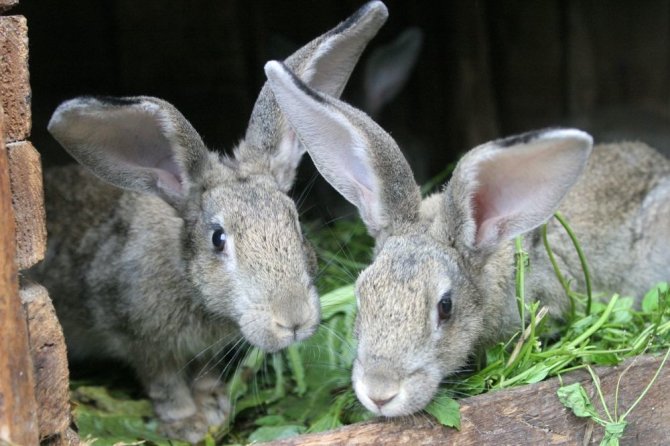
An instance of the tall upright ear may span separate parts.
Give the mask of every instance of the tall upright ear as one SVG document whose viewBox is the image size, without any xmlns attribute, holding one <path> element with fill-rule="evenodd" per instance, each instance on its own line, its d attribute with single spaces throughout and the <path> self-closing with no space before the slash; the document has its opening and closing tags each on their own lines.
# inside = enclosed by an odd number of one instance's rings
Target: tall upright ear
<svg viewBox="0 0 670 446">
<path fill-rule="evenodd" d="M 130 190 L 155 193 L 173 205 L 179 204 L 187 195 L 189 186 L 202 174 L 208 159 L 208 152 L 200 137 L 187 120 L 171 105 L 159 99 L 148 97 L 101 98 L 79 97 L 62 103 L 55 111 L 48 125 L 48 130 L 61 145 L 80 163 L 88 168 L 100 178 L 118 187 Z"/>
<path fill-rule="evenodd" d="M 283 112 L 312 158 L 317 169 L 332 186 L 349 201 L 356 206 L 371 235 L 376 236 L 392 233 L 404 223 L 415 221 L 418 215 L 421 197 L 410 168 L 394 140 L 366 115 L 343 102 L 315 91 L 306 85 L 284 65 L 278 62 L 268 62 L 265 67 L 270 86 Z"/>
<path fill-rule="evenodd" d="M 285 64 L 308 85 L 317 90 L 335 97 L 340 96 L 363 50 L 385 21 L 389 13 L 381 1 L 371 1 L 364 5 L 350 17 L 328 32 L 310 42 L 286 59 Z M 285 191 L 291 188 L 294 178 L 296 169 L 304 152 L 294 134 L 282 118 L 273 95 L 266 83 L 261 91 L 254 107 L 244 141 L 235 154 L 237 160 L 248 164 L 266 166 L 277 180 L 279 187 Z"/>
<path fill-rule="evenodd" d="M 373 117 L 377 116 L 383 107 L 397 96 L 405 85 L 418 59 L 423 40 L 423 32 L 418 27 L 411 27 L 406 30 L 390 43 L 375 49 L 368 58 L 365 64 L 364 85 L 365 104 L 363 109 Z"/>
<path fill-rule="evenodd" d="M 580 177 L 585 167 L 592 148 L 592 137 L 586 133 L 575 129 L 549 129 L 519 135 L 487 143 L 468 152 L 457 165 L 451 180 L 445 190 L 444 218 L 450 235 L 459 243 L 470 249 L 491 250 L 502 242 L 538 227 L 554 213 L 567 193 Z"/>
</svg>

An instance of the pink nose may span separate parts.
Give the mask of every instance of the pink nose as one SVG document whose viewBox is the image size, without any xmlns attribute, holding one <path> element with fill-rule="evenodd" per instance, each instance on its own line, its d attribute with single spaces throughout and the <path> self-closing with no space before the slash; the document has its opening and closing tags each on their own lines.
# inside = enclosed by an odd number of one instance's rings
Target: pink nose
<svg viewBox="0 0 670 446">
<path fill-rule="evenodd" d="M 380 409 L 395 398 L 397 394 L 398 393 L 396 393 L 387 398 L 383 399 L 380 399 L 370 398 L 373 403 Z"/>
</svg>

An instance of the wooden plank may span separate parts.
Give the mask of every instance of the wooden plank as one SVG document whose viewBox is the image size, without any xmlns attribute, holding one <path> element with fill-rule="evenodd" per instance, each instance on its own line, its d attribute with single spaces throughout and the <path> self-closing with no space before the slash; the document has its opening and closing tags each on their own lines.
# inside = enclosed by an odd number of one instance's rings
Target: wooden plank
<svg viewBox="0 0 670 446">
<path fill-rule="evenodd" d="M 19 0 L 0 0 L 0 13 L 8 10 L 15 6 L 19 3 Z"/>
<path fill-rule="evenodd" d="M 28 138 L 31 128 L 31 91 L 29 81 L 27 23 L 25 17 L 19 16 L 0 17 L 0 102 L 4 110 L 5 143 L 24 140 Z"/>
<path fill-rule="evenodd" d="M 65 339 L 50 298 L 47 291 L 43 286 L 33 283 L 25 283 L 20 290 L 21 299 L 27 316 L 31 355 L 33 363 L 35 380 L 35 395 L 37 402 L 37 412 L 40 439 L 59 435 L 65 432 L 71 423 L 69 388 L 69 377 Z"/>
<path fill-rule="evenodd" d="M 32 366 L 30 359 L 26 321 L 18 294 L 18 274 L 15 262 L 15 225 L 11 201 L 8 159 L 4 144 L 4 138 L 0 138 L 0 443 L 7 442 L 22 445 L 37 445 L 38 437 L 37 420 L 36 416 Z"/>
<path fill-rule="evenodd" d="M 408 418 L 366 422 L 348 426 L 329 432 L 300 436 L 270 443 L 275 446 L 370 445 L 413 445 L 443 444 L 472 446 L 487 444 L 506 445 L 535 444 L 552 445 L 598 445 L 603 436 L 603 428 L 573 414 L 560 403 L 555 392 L 560 386 L 559 380 L 555 378 L 540 383 L 503 391 L 494 392 L 461 400 L 461 413 L 462 423 L 461 432 L 438 425 L 427 416 L 420 415 Z M 670 438 L 670 401 L 667 397 L 667 390 L 670 385 L 670 363 L 661 372 L 645 398 L 627 417 L 628 425 L 620 444 L 667 445 Z M 632 363 L 619 390 L 619 414 L 624 413 L 642 392 L 660 365 L 661 357 L 641 356 L 616 367 L 601 368 L 597 370 L 608 407 L 612 410 L 617 381 L 625 368 Z M 584 370 L 564 376 L 563 382 L 567 384 L 578 381 L 583 383 L 599 413 L 604 414 L 590 377 Z"/>
<path fill-rule="evenodd" d="M 46 247 L 46 227 L 40 155 L 30 142 L 22 141 L 22 142 L 7 144 L 13 210 L 16 224 L 16 262 L 19 270 L 27 269 L 44 258 Z"/>
</svg>

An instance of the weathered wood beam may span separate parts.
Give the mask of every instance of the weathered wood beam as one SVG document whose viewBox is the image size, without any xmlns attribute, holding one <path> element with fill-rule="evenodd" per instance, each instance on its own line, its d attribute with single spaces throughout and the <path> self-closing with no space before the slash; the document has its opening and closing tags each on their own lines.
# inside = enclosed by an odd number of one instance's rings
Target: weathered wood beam
<svg viewBox="0 0 670 446">
<path fill-rule="evenodd" d="M 35 395 L 38 403 L 37 412 L 39 427 L 39 438 L 43 439 L 61 434 L 67 430 L 71 423 L 69 385 L 69 375 L 65 340 L 53 306 L 46 289 L 40 285 L 33 283 L 22 284 L 20 291 L 21 300 L 27 313 L 31 353 L 34 367 L 35 385 Z"/>
<path fill-rule="evenodd" d="M 19 3 L 19 0 L 0 0 L 0 12 L 4 12 L 9 9 L 11 9 L 11 8 Z"/>
<path fill-rule="evenodd" d="M 27 139 L 31 130 L 31 90 L 29 82 L 27 22 L 24 16 L 2 16 L 0 20 L 0 102 L 4 110 L 4 142 L 13 142 Z"/>
<path fill-rule="evenodd" d="M 405 419 L 373 421 L 347 426 L 328 432 L 300 436 L 270 443 L 275 446 L 375 445 L 421 445 L 444 444 L 459 446 L 500 445 L 598 445 L 603 436 L 603 428 L 592 422 L 575 416 L 559 402 L 555 392 L 560 386 L 559 380 L 555 378 L 544 382 L 507 390 L 489 393 L 461 400 L 461 431 L 440 426 L 428 417 L 421 415 Z M 670 364 L 666 364 L 646 396 L 627 418 L 628 424 L 620 444 L 667 445 L 670 440 Z M 621 381 L 618 403 L 618 414 L 624 413 L 643 391 L 660 365 L 661 357 L 641 356 L 616 367 L 601 368 L 597 370 L 607 405 L 612 412 L 617 381 L 626 367 L 632 364 Z M 583 370 L 562 377 L 565 384 L 578 381 L 583 384 L 599 412 L 605 416 L 589 374 Z"/>
<path fill-rule="evenodd" d="M 0 130 L 0 196 L 0 443 L 5 442 L 21 445 L 33 445 L 38 443 L 38 433 L 32 364 L 30 359 L 28 337 L 25 315 L 19 298 L 18 287 L 18 273 L 15 261 L 15 225 L 11 199 L 8 158 L 4 142 L 4 134 Z"/>
<path fill-rule="evenodd" d="M 12 202 L 16 224 L 16 262 L 19 270 L 23 270 L 32 266 L 44 258 L 46 247 L 46 225 L 40 156 L 30 142 L 26 141 L 7 144 L 12 195 Z"/>
</svg>

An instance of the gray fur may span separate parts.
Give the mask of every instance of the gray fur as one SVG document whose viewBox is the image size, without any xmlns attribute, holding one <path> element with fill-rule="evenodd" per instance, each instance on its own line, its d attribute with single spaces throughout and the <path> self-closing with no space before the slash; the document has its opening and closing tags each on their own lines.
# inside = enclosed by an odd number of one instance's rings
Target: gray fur
<svg viewBox="0 0 670 446">
<path fill-rule="evenodd" d="M 168 434 L 194 442 L 204 437 L 208 425 L 221 424 L 229 408 L 218 369 L 210 370 L 226 350 L 242 339 L 271 353 L 310 336 L 319 325 L 320 305 L 313 281 L 316 265 L 313 251 L 302 235 L 295 204 L 287 195 L 303 150 L 283 119 L 268 87 L 263 88 L 252 114 L 246 139 L 234 150 L 234 157 L 221 157 L 208 151 L 196 131 L 172 105 L 152 97 L 112 98 L 77 98 L 59 105 L 49 124 L 49 132 L 83 165 L 49 169 L 45 174 L 49 243 L 45 261 L 32 271 L 50 290 L 63 326 L 72 359 L 114 358 L 126 362 L 135 370 Z M 362 50 L 386 19 L 386 8 L 379 2 L 370 2 L 350 20 L 298 50 L 287 62 L 309 84 L 339 96 Z M 219 253 L 212 244 L 213 233 L 221 228 L 226 232 L 225 248 Z"/>
<path fill-rule="evenodd" d="M 590 264 L 595 290 L 606 293 L 619 292 L 639 297 L 657 282 L 670 280 L 670 162 L 645 144 L 628 142 L 592 147 L 591 137 L 580 131 L 568 129 L 543 130 L 483 144 L 462 157 L 444 190 L 421 201 L 408 166 L 396 144 L 367 116 L 336 99 L 321 94 L 318 102 L 295 86 L 281 65 L 268 63 L 265 70 L 280 105 L 324 177 L 338 189 L 361 188 L 343 183 L 361 178 L 375 186 L 366 200 L 357 200 L 356 194 L 344 195 L 357 206 L 376 241 L 374 262 L 360 274 L 356 286 L 359 310 L 356 326 L 358 348 L 353 370 L 353 384 L 360 401 L 374 413 L 386 416 L 406 415 L 426 407 L 443 379 L 463 368 L 476 349 L 507 338 L 520 326 L 515 296 L 515 266 L 513 237 L 524 233 L 524 248 L 529 254 L 531 267 L 526 281 L 527 294 L 560 318 L 569 303 L 552 269 L 537 229 L 559 207 L 577 234 Z M 552 220 L 549 224 L 549 239 L 564 274 L 577 286 L 583 286 L 579 261 L 565 232 Z M 450 316 L 440 322 L 437 308 L 440 297 L 450 291 L 453 303 Z M 381 223 L 369 218 L 369 208 L 379 208 L 378 215 L 390 217 Z M 345 141 L 355 141 L 355 147 L 341 147 Z"/>
</svg>

